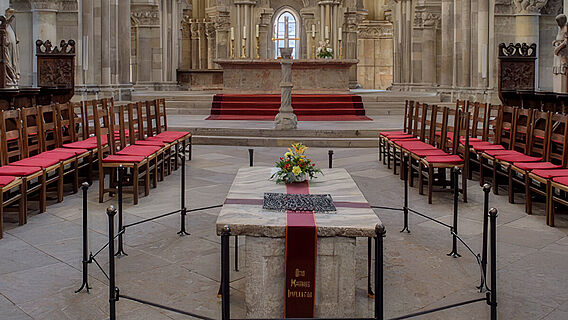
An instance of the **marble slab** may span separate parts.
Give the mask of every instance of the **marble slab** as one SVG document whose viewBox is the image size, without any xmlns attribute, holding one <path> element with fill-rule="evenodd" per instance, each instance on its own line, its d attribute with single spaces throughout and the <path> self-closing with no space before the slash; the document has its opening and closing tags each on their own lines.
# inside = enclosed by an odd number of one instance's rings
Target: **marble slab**
<svg viewBox="0 0 568 320">
<path fill-rule="evenodd" d="M 241 204 L 247 201 L 238 201 L 239 203 L 225 203 L 218 217 L 216 224 L 217 235 L 220 235 L 225 224 L 231 228 L 231 235 L 242 235 L 262 237 L 285 237 L 286 213 L 262 209 L 262 201 L 265 192 L 286 193 L 286 186 L 269 180 L 272 167 L 249 167 L 239 169 L 227 197 L 228 202 L 232 200 L 250 200 L 251 204 Z M 309 182 L 309 189 L 311 194 L 331 194 L 337 209 L 337 213 L 315 213 L 318 237 L 374 237 L 376 225 L 382 226 L 382 222 L 370 207 L 367 201 L 350 175 L 345 169 L 338 168 L 336 169 L 324 169 L 323 174 Z"/>
</svg>

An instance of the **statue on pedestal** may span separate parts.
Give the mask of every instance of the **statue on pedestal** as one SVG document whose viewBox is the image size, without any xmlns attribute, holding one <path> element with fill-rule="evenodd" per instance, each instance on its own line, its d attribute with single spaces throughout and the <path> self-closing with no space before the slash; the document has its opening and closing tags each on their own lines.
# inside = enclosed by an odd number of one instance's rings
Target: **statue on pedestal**
<svg viewBox="0 0 568 320">
<path fill-rule="evenodd" d="M 18 85 L 20 77 L 20 67 L 18 41 L 14 30 L 11 25 L 15 17 L 13 14 L 14 10 L 9 7 L 6 11 L 4 16 L 0 16 L 0 39 L 3 48 L 2 53 L 4 62 L 5 76 L 4 74 L 5 81 L 1 82 L 4 88 L 18 88 Z"/>
<path fill-rule="evenodd" d="M 556 39 L 552 44 L 554 47 L 554 62 L 553 71 L 554 77 L 553 82 L 554 92 L 559 93 L 568 93 L 567 83 L 568 53 L 568 31 L 567 18 L 565 14 L 560 14 L 555 18 L 559 27 Z"/>
<path fill-rule="evenodd" d="M 292 54 L 293 48 L 289 48 L 286 41 L 286 48 L 280 48 L 282 58 L 281 61 L 282 69 L 281 96 L 281 104 L 279 112 L 275 118 L 275 129 L 280 130 L 292 130 L 297 128 L 297 117 L 293 112 L 293 108 L 291 104 L 292 96 L 292 79 L 291 75 L 292 69 Z"/>
</svg>

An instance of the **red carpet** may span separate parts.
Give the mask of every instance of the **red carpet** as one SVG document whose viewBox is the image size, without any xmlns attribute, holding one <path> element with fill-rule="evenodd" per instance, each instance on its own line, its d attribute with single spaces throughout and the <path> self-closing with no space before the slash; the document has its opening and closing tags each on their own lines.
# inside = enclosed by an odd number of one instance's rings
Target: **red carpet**
<svg viewBox="0 0 568 320">
<path fill-rule="evenodd" d="M 371 119 L 365 116 L 365 110 L 360 95 L 292 95 L 292 106 L 299 121 L 370 121 Z M 280 95 L 240 95 L 216 94 L 212 102 L 211 115 L 205 120 L 273 120 L 277 114 L 280 106 Z"/>
</svg>

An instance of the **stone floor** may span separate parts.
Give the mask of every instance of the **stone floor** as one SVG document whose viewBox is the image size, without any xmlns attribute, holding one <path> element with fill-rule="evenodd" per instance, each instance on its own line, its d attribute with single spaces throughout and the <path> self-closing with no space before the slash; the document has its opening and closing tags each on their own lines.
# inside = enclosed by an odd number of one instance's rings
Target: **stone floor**
<svg viewBox="0 0 568 320">
<path fill-rule="evenodd" d="M 106 278 L 94 265 L 90 266 L 91 293 L 74 293 L 81 283 L 81 195 L 67 195 L 63 203 L 49 205 L 47 213 L 31 215 L 27 225 L 19 227 L 14 223 L 6 223 L 5 239 L 0 240 L 0 319 L 104 319 L 108 317 L 108 288 Z M 216 296 L 219 284 L 219 239 L 215 234 L 215 222 L 219 208 L 189 215 L 188 222 L 190 236 L 180 237 L 175 234 L 179 228 L 179 217 L 173 216 L 127 229 L 125 240 L 127 256 L 117 260 L 118 282 L 121 293 L 216 318 L 220 317 L 220 301 Z M 559 228 L 550 228 L 545 225 L 542 205 L 538 205 L 533 216 L 524 214 L 523 199 L 519 195 L 517 204 L 510 204 L 502 191 L 500 196 L 491 196 L 491 205 L 499 208 L 498 227 L 498 297 L 500 319 L 568 319 L 568 223 L 565 217 L 559 217 Z M 483 297 L 475 288 L 479 281 L 479 269 L 473 256 L 461 244 L 458 249 L 464 256 L 456 260 L 446 256 L 451 247 L 451 238 L 448 230 L 417 216 L 410 216 L 411 234 L 401 233 L 402 217 L 398 212 L 376 210 L 388 230 L 385 245 L 385 314 L 389 318 L 465 300 Z M 249 164 L 247 147 L 195 146 L 193 160 L 187 164 L 187 201 L 189 209 L 222 203 L 238 168 Z M 335 166 L 347 168 L 371 204 L 386 206 L 400 206 L 402 202 L 402 182 L 381 164 L 376 161 L 376 149 L 335 149 Z M 126 198 L 125 219 L 128 223 L 179 208 L 179 170 L 164 181 L 136 206 L 130 205 L 130 198 Z M 466 204 L 460 203 L 460 233 L 476 253 L 481 246 L 482 193 L 477 179 L 469 183 L 470 201 Z M 115 203 L 114 199 L 98 204 L 96 182 L 89 192 L 90 250 L 95 251 L 105 243 L 107 228 L 106 207 Z M 452 210 L 451 194 L 436 193 L 432 206 L 411 187 L 410 200 L 413 208 L 450 223 Z M 119 319 L 187 319 L 180 315 L 121 299 L 117 306 Z M 357 275 L 358 279 L 357 298 L 358 312 L 365 317 L 371 314 L 373 301 L 366 297 L 366 240 L 358 240 Z M 489 319 L 488 306 L 482 302 L 421 317 L 419 319 Z M 243 316 L 243 272 L 231 271 L 232 287 L 232 316 Z M 255 165 L 270 165 L 284 149 L 280 148 L 255 148 Z M 327 149 L 310 149 L 312 158 L 323 167 L 327 162 Z M 107 269 L 106 251 L 98 255 L 98 262 Z"/>
</svg>

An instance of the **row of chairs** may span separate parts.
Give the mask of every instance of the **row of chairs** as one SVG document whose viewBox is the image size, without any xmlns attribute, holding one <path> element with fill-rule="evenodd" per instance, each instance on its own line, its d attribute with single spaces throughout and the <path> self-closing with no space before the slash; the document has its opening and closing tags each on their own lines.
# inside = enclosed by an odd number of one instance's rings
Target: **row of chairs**
<svg viewBox="0 0 568 320">
<path fill-rule="evenodd" d="M 19 225 L 27 223 L 27 204 L 29 200 L 38 200 L 40 213 L 46 211 L 47 191 L 54 191 L 57 202 L 63 201 L 65 181 L 70 182 L 74 194 L 78 191 L 80 172 L 90 184 L 94 175 L 94 169 L 98 168 L 100 186 L 104 186 L 104 172 L 111 164 L 119 162 L 124 167 L 132 168 L 134 164 L 143 166 L 146 162 L 154 164 L 156 158 L 160 161 L 152 175 L 152 179 L 162 179 L 178 166 L 178 146 L 191 146 L 191 134 L 187 132 L 168 131 L 165 100 L 156 100 L 116 106 L 111 98 L 74 103 L 60 104 L 11 110 L 0 112 L 0 130 L 2 134 L 0 141 L 0 238 L 2 238 L 3 210 L 11 206 L 17 210 Z M 138 149 L 135 155 L 127 153 L 137 145 L 148 145 L 147 153 L 142 154 Z M 105 132 L 104 128 L 113 128 L 111 139 Z M 98 199 L 103 202 L 104 191 L 102 187 Z M 134 196 L 134 203 L 138 203 L 138 192 Z M 101 113 L 105 114 L 108 118 L 100 118 Z M 114 172 L 110 177 L 116 179 Z M 126 178 L 128 182 L 135 180 Z M 136 185 L 133 189 L 138 190 Z"/>
<path fill-rule="evenodd" d="M 484 184 L 487 178 L 492 178 L 494 186 L 493 190 L 497 195 L 502 179 L 507 181 L 509 200 L 513 204 L 516 192 L 524 192 L 526 199 L 526 213 L 532 214 L 532 203 L 534 196 L 540 195 L 546 199 L 546 223 L 554 227 L 554 215 L 559 205 L 568 205 L 566 193 L 568 189 L 568 116 L 563 114 L 520 108 L 465 101 L 457 101 L 455 112 L 461 111 L 468 115 L 461 120 L 462 131 L 459 137 L 459 144 L 455 144 L 458 153 L 464 161 L 464 170 L 470 180 L 473 172 L 477 168 L 480 179 L 480 185 Z M 405 131 L 396 134 L 409 134 L 413 136 L 422 136 L 428 126 L 433 127 L 428 122 L 416 117 L 416 109 L 423 110 L 436 109 L 436 107 L 409 101 L 406 106 L 407 112 L 404 123 Z M 380 142 L 381 148 L 390 142 L 396 133 L 381 133 Z M 456 141 L 457 135 L 450 134 L 445 138 L 449 141 Z M 438 127 L 434 134 L 439 137 L 444 135 Z M 416 130 L 424 126 L 421 132 Z"/>
</svg>

